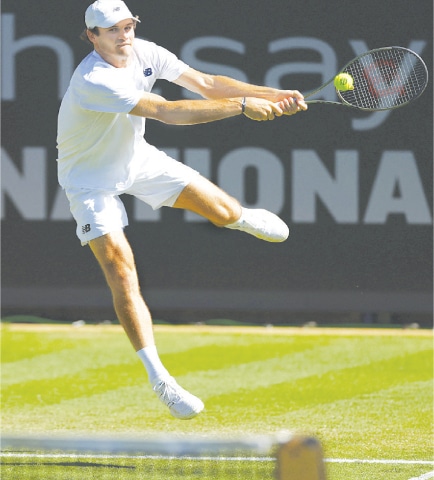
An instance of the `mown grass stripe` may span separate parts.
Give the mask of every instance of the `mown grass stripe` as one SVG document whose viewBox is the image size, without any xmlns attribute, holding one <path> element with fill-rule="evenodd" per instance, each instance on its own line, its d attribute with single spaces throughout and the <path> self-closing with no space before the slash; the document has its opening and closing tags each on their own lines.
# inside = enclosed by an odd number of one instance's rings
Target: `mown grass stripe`
<svg viewBox="0 0 434 480">
<path fill-rule="evenodd" d="M 247 381 L 242 390 L 238 394 L 238 398 L 254 395 L 256 406 L 266 409 L 271 403 L 275 406 L 285 406 L 291 409 L 299 404 L 304 405 L 308 402 L 315 404 L 325 403 L 351 397 L 355 395 L 367 394 L 403 383 L 428 380 L 432 378 L 429 368 L 432 357 L 431 352 L 424 351 L 403 356 L 398 356 L 385 360 L 371 362 L 367 364 L 337 368 L 318 374 L 296 378 L 291 378 L 279 383 L 270 382 L 263 386 L 252 388 Z M 217 397 L 213 397 L 215 402 L 220 396 L 223 404 L 227 404 L 227 395 L 231 396 L 231 391 Z M 290 398 L 285 400 L 282 396 L 283 392 L 290 392 Z M 317 396 L 318 392 L 321 392 L 321 397 Z"/>
<path fill-rule="evenodd" d="M 206 399 L 223 393 L 229 395 L 238 390 L 253 390 L 285 382 L 293 382 L 301 378 L 323 375 L 336 369 L 336 357 L 352 368 L 369 364 L 374 364 L 378 357 L 383 361 L 391 356 L 397 359 L 397 365 L 405 352 L 401 345 L 379 351 L 372 349 L 368 352 L 364 348 L 357 357 L 352 348 L 348 348 L 347 340 L 337 339 L 327 345 L 284 355 L 279 354 L 286 351 L 286 344 L 280 352 L 276 344 L 272 350 L 261 345 L 253 344 L 251 351 L 243 350 L 228 352 L 224 364 L 230 366 L 225 368 L 195 371 L 196 383 L 200 378 L 200 385 L 207 385 L 205 394 L 200 386 L 194 387 L 193 373 L 189 373 L 186 380 Z M 132 365 L 130 358 L 122 355 L 118 361 L 111 355 L 95 352 L 86 356 L 80 356 L 80 360 L 71 364 L 70 351 L 50 355 L 51 362 L 44 365 L 49 372 L 41 372 L 33 366 L 23 374 L 21 364 L 13 380 L 11 379 L 13 366 L 9 365 L 10 371 L 6 373 L 2 372 L 2 379 L 7 378 L 2 384 L 5 405 L 27 396 L 27 402 L 34 405 L 55 403 L 61 400 L 89 395 L 126 386 L 131 386 L 141 381 L 146 382 L 146 377 L 143 369 L 136 358 Z M 203 359 L 206 353 L 201 347 L 198 352 L 193 349 L 177 360 L 181 363 L 189 363 L 180 370 L 188 369 L 195 365 L 199 355 Z M 225 358 L 219 345 L 215 350 L 207 346 L 207 350 L 212 357 L 211 364 L 198 363 L 202 369 L 208 366 L 215 367 L 220 358 Z M 246 380 L 241 384 L 222 383 L 221 379 L 241 377 Z M 260 360 L 245 362 L 246 358 L 250 360 L 259 356 Z M 413 350 L 406 345 L 407 352 Z M 66 372 L 62 365 L 67 364 Z M 352 353 L 349 358 L 349 349 Z M 42 360 L 46 360 L 45 354 Z"/>
<path fill-rule="evenodd" d="M 284 382 L 292 382 L 300 379 L 324 374 L 344 368 L 369 365 L 379 361 L 385 361 L 421 351 L 431 351 L 432 345 L 430 340 L 413 342 L 400 339 L 396 342 L 381 344 L 374 337 L 372 344 L 364 339 L 348 339 L 336 338 L 328 345 L 316 347 L 299 352 L 282 355 L 280 351 L 275 351 L 275 357 L 270 359 L 236 364 L 223 369 L 205 370 L 206 361 L 202 361 L 202 371 L 190 372 L 180 376 L 180 379 L 198 392 L 204 391 L 204 398 L 214 397 L 223 394 L 230 394 L 242 390 L 254 390 L 260 387 L 267 387 Z M 237 356 L 237 351 L 227 353 L 227 355 Z M 235 382 L 231 379 L 242 379 L 242 382 Z M 174 375 L 178 375 L 175 370 Z"/>
</svg>

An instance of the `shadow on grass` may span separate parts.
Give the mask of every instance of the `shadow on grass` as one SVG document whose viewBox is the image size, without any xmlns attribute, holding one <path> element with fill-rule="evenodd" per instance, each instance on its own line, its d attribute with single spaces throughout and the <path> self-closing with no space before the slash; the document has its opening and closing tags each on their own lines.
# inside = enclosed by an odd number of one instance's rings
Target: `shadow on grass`
<svg viewBox="0 0 434 480">
<path fill-rule="evenodd" d="M 50 462 L 44 463 L 34 462 L 30 463 L 26 462 L 8 462 L 6 466 L 22 467 L 35 466 L 64 467 L 83 467 L 81 468 L 90 467 L 99 467 L 119 469 L 133 470 L 137 468 L 134 466 L 125 466 L 110 464 L 97 463 L 75 462 Z"/>
</svg>

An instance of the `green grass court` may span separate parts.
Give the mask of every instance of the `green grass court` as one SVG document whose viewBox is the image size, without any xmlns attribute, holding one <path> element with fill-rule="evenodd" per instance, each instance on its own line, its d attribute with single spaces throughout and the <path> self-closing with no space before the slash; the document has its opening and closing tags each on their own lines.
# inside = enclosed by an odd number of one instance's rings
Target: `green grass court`
<svg viewBox="0 0 434 480">
<path fill-rule="evenodd" d="M 149 387 L 144 369 L 119 326 L 25 325 L 2 323 L 2 433 L 122 434 L 167 433 L 174 436 L 217 434 L 221 435 L 269 433 L 285 430 L 314 434 L 320 441 L 324 450 L 328 480 L 402 480 L 434 478 L 433 437 L 433 341 L 432 331 L 381 329 L 376 330 L 277 328 L 255 327 L 156 326 L 156 337 L 161 359 L 180 384 L 204 400 L 207 410 L 194 420 L 186 421 L 174 420 L 159 402 Z M 209 478 L 193 465 L 187 474 L 181 477 L 159 472 L 159 462 L 142 459 L 84 458 L 23 456 L 2 456 L 2 479 L 64 479 Z M 272 464 L 256 463 L 244 477 L 229 473 L 210 473 L 210 478 L 272 478 Z"/>
</svg>

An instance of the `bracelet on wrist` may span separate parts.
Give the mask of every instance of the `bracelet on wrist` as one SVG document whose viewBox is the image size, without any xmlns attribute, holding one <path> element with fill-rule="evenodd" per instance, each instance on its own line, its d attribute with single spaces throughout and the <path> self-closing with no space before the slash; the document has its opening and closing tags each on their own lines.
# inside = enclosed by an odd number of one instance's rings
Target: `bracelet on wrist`
<svg viewBox="0 0 434 480">
<path fill-rule="evenodd" d="M 246 97 L 243 97 L 241 104 L 242 110 L 242 114 L 246 113 L 245 112 L 246 106 Z"/>
</svg>

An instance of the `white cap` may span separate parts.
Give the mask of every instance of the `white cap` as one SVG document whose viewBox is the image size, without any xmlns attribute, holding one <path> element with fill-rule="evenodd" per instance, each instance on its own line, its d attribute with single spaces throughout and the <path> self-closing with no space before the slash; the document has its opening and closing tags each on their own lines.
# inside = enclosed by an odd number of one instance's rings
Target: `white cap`
<svg viewBox="0 0 434 480">
<path fill-rule="evenodd" d="M 138 19 L 134 17 L 129 9 L 122 0 L 97 0 L 86 9 L 85 16 L 85 21 L 87 28 L 91 29 L 95 27 L 107 28 L 111 27 L 121 21 L 130 18 L 139 21 Z"/>
</svg>

